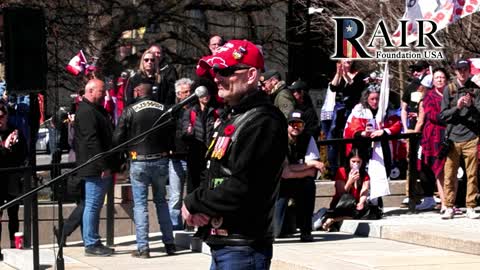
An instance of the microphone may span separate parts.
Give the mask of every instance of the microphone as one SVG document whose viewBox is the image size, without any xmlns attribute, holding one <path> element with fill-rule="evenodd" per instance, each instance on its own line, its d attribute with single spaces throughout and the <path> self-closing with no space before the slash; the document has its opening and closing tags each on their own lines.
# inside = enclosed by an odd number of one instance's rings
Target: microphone
<svg viewBox="0 0 480 270">
<path fill-rule="evenodd" d="M 208 95 L 208 89 L 204 86 L 199 86 L 195 89 L 194 93 L 185 99 L 169 108 L 167 111 L 167 113 L 173 114 L 186 105 L 191 103 L 197 100 L 197 99 L 205 96 Z"/>
</svg>

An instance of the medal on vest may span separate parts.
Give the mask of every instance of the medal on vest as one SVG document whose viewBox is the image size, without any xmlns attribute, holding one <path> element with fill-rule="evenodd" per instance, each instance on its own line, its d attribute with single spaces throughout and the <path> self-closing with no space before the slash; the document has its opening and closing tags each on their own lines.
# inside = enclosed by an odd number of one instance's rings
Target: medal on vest
<svg viewBox="0 0 480 270">
<path fill-rule="evenodd" d="M 220 148 L 220 152 L 219 157 L 220 155 L 219 159 L 223 157 L 225 154 L 227 150 L 230 143 L 231 139 L 230 137 L 224 137 L 224 139 Z"/>
<path fill-rule="evenodd" d="M 212 227 L 216 229 L 220 228 L 223 223 L 223 217 L 215 217 L 211 219 L 211 223 L 210 221 Z"/>
<path fill-rule="evenodd" d="M 219 138 L 218 136 L 217 142 L 216 142 L 212 156 L 212 157 L 217 159 L 221 159 L 220 152 L 221 154 L 221 147 L 225 138 L 226 137 L 221 136 Z"/>
<path fill-rule="evenodd" d="M 212 137 L 212 139 L 209 146 L 208 147 L 206 154 L 207 159 L 208 157 L 209 156 L 207 155 L 212 154 L 212 158 L 213 156 L 213 155 L 212 151 L 216 142 L 217 136 L 218 136 L 218 132 L 215 132 Z"/>
</svg>

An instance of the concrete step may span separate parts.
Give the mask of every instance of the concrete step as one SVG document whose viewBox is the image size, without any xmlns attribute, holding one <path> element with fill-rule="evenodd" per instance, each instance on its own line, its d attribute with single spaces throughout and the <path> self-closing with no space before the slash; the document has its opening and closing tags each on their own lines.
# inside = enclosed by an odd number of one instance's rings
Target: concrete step
<svg viewBox="0 0 480 270">
<path fill-rule="evenodd" d="M 465 217 L 465 215 L 456 215 L 454 219 L 448 220 L 442 220 L 438 211 L 431 211 L 414 214 L 407 214 L 407 209 L 394 208 L 392 209 L 386 209 L 386 213 L 384 218 L 380 220 L 345 220 L 342 225 L 340 231 L 361 236 L 373 237 L 392 240 L 424 246 L 477 255 L 480 255 L 480 234 L 478 234 L 480 224 L 479 220 L 472 220 Z M 477 207 L 477 212 L 480 212 L 480 207 Z"/>
</svg>

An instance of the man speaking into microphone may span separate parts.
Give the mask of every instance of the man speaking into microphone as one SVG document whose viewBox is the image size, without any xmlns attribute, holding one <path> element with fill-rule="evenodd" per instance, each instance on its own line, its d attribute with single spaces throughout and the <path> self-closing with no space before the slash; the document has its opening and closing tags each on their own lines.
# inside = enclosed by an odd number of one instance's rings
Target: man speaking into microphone
<svg viewBox="0 0 480 270">
<path fill-rule="evenodd" d="M 281 168 L 287 152 L 288 141 L 286 120 L 280 110 L 273 105 L 266 93 L 258 89 L 258 80 L 264 67 L 264 59 L 262 54 L 254 44 L 246 40 L 231 40 L 217 50 L 215 55 L 203 57 L 197 67 L 197 74 L 207 74 L 214 75 L 214 80 L 218 87 L 218 94 L 227 103 L 227 114 L 215 131 L 207 152 L 207 179 L 201 182 L 208 184 L 198 188 L 185 197 L 181 215 L 189 225 L 200 226 L 199 230 L 207 244 L 211 247 L 212 261 L 211 269 L 269 269 L 272 256 L 273 230 L 272 222 L 275 202 L 277 195 Z"/>
<path fill-rule="evenodd" d="M 165 193 L 168 176 L 169 153 L 173 147 L 175 132 L 174 122 L 166 126 L 161 128 L 132 144 L 128 149 L 130 161 L 130 176 L 134 205 L 134 219 L 136 231 L 137 250 L 132 253 L 132 257 L 143 258 L 149 258 L 150 254 L 148 236 L 149 230 L 148 207 L 148 185 L 152 185 L 153 198 L 162 235 L 162 240 L 165 246 L 165 250 L 168 255 L 174 254 L 176 250 L 174 243 L 173 230 Z M 133 94 L 136 101 L 127 107 L 122 114 L 113 136 L 113 145 L 118 145 L 152 128 L 159 123 L 165 122 L 172 114 L 157 120 L 168 111 L 165 105 L 152 100 L 152 85 L 145 82 L 135 86 Z"/>
</svg>

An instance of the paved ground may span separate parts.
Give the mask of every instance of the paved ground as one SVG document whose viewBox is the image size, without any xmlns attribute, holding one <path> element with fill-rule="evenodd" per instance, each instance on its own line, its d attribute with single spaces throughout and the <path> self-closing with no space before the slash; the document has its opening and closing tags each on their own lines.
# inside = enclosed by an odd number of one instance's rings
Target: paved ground
<svg viewBox="0 0 480 270">
<path fill-rule="evenodd" d="M 297 238 L 278 239 L 274 247 L 274 256 L 271 269 L 293 269 L 297 270 L 328 269 L 342 270 L 363 269 L 405 270 L 410 269 L 480 269 L 480 220 L 471 220 L 461 217 L 447 221 L 441 220 L 438 213 L 426 212 L 414 215 L 406 215 L 402 209 L 390 209 L 385 219 L 374 221 L 346 221 L 338 233 L 315 232 L 315 243 L 300 243 Z M 187 249 L 181 250 L 176 256 L 166 256 L 158 234 L 152 234 L 152 258 L 147 260 L 132 258 L 129 253 L 135 249 L 134 236 L 119 237 L 115 239 L 116 251 L 114 256 L 106 258 L 84 257 L 82 243 L 70 243 L 65 249 L 65 269 L 103 269 L 108 270 L 139 269 L 186 269 L 209 269 L 210 260 L 207 249 L 203 249 L 203 253 L 194 253 Z M 54 252 L 47 246 L 42 248 L 42 269 L 54 269 Z M 177 236 L 178 242 L 185 244 L 185 233 Z M 14 260 L 18 263 L 32 260 L 27 256 Z M 12 269 L 3 266 L 0 270 Z M 25 265 L 20 269 L 28 269 Z M 370 237 L 357 236 L 366 235 Z"/>
<path fill-rule="evenodd" d="M 321 269 L 351 270 L 356 269 L 441 269 L 478 269 L 480 265 L 480 256 L 442 250 L 375 238 L 358 237 L 342 233 L 333 233 L 315 232 L 316 241 L 312 243 L 301 243 L 296 239 L 282 239 L 275 244 L 273 264 L 271 269 L 294 269 L 298 270 Z M 165 256 L 157 235 L 152 244 L 152 259 L 138 259 L 130 257 L 130 252 L 135 248 L 132 241 L 135 237 L 123 237 L 117 240 L 115 256 L 105 258 L 87 257 L 83 256 L 83 246 L 70 246 L 65 249 L 66 260 L 65 269 L 79 270 L 88 269 L 120 270 L 127 269 L 149 269 L 176 270 L 209 269 L 210 257 L 202 253 L 194 253 L 188 250 L 183 250 L 174 256 Z M 42 257 L 41 269 L 53 269 L 54 255 L 50 249 L 45 249 L 50 252 L 50 258 Z M 12 268 L 0 268 L 6 270 Z M 47 256 L 48 252 L 43 253 Z"/>
</svg>

